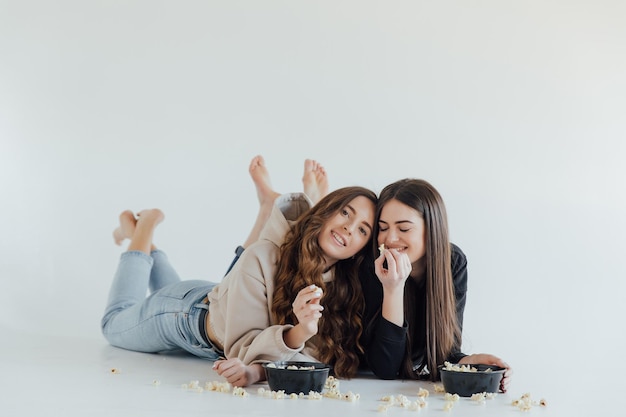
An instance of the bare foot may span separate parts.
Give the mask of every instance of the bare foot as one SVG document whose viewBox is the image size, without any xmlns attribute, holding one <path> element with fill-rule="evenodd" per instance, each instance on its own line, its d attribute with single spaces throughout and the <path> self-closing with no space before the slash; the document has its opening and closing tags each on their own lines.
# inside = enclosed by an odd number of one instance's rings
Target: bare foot
<svg viewBox="0 0 626 417">
<path fill-rule="evenodd" d="M 149 255 L 156 248 L 152 242 L 155 229 L 164 219 L 164 215 L 162 211 L 158 209 L 149 209 L 147 210 L 143 210 L 137 214 L 136 227 L 128 247 L 127 251 L 140 251 Z"/>
<path fill-rule="evenodd" d="M 119 220 L 120 224 L 113 232 L 114 241 L 116 245 L 121 245 L 124 240 L 132 238 L 135 230 L 137 220 L 134 216 L 133 212 L 129 210 L 124 210 L 119 216 Z"/>
<path fill-rule="evenodd" d="M 164 220 L 164 216 L 163 212 L 159 209 L 146 209 L 141 211 L 137 215 L 137 226 L 140 222 L 143 224 L 150 224 L 155 227 Z"/>
<path fill-rule="evenodd" d="M 269 174 L 262 155 L 256 155 L 252 160 L 249 167 L 249 172 L 255 185 L 260 206 L 255 222 L 247 238 L 242 245 L 245 248 L 257 241 L 263 228 L 271 214 L 276 198 L 280 196 L 271 186 Z"/>
<path fill-rule="evenodd" d="M 328 190 L 329 186 L 326 172 L 323 166 L 314 160 L 305 159 L 304 170 L 302 181 L 303 181 L 304 192 L 313 202 L 315 204 L 321 199 L 328 194 Z"/>
<path fill-rule="evenodd" d="M 249 172 L 255 185 L 259 202 L 261 206 L 268 205 L 272 205 L 276 199 L 280 194 L 272 189 L 270 179 L 269 173 L 265 164 L 264 158 L 260 155 L 256 155 L 252 160 L 249 167 Z"/>
</svg>

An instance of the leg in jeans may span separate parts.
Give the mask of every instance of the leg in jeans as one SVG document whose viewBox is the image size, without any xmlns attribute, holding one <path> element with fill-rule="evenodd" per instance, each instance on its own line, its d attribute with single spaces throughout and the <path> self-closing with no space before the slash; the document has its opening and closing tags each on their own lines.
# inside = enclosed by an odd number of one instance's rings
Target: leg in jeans
<svg viewBox="0 0 626 417">
<path fill-rule="evenodd" d="M 159 209 L 141 211 L 136 219 L 131 211 L 124 211 L 120 216 L 120 226 L 114 232 L 115 241 L 119 245 L 126 237 L 131 239 L 128 251 L 121 255 L 120 262 L 109 295 L 109 301 L 102 320 L 102 333 L 112 345 L 126 349 L 144 352 L 158 352 L 183 349 L 197 356 L 213 360 L 219 359 L 220 354 L 204 342 L 199 327 L 200 312 L 207 305 L 199 303 L 216 284 L 205 281 L 181 281 L 176 271 L 172 268 L 163 252 L 156 249 L 152 242 L 154 230 L 164 217 Z M 146 298 L 146 293 L 149 286 L 156 291 Z"/>
<path fill-rule="evenodd" d="M 170 264 L 165 253 L 157 249 L 153 249 L 150 254 L 153 260 L 153 264 L 150 276 L 149 287 L 150 293 L 155 292 L 164 287 L 181 281 L 180 277 Z"/>
<path fill-rule="evenodd" d="M 130 350 L 153 353 L 177 350 L 185 350 L 199 357 L 215 360 L 220 357 L 220 353 L 204 343 L 199 327 L 200 307 L 206 308 L 206 304 L 198 304 L 216 284 L 210 282 L 193 280 L 174 282 L 145 297 L 151 269 L 155 260 L 141 251 L 129 251 L 122 254 L 110 293 L 109 300 L 102 322 L 102 332 L 111 345 Z M 173 270 L 169 265 L 164 271 Z M 167 257 L 163 256 L 161 261 L 166 262 Z"/>
<path fill-rule="evenodd" d="M 176 349 L 176 345 L 161 337 L 160 326 L 156 314 L 158 309 L 148 308 L 149 300 L 153 301 L 154 297 L 145 298 L 153 262 L 151 257 L 140 251 L 129 251 L 122 254 L 110 291 L 108 302 L 101 324 L 103 334 L 111 345 L 127 349 L 144 352 L 157 352 Z"/>
<path fill-rule="evenodd" d="M 149 282 L 149 291 L 153 292 L 170 284 L 180 282 L 179 276 L 167 261 L 165 254 L 157 249 L 152 241 L 150 241 L 150 254 L 154 260 Z M 126 210 L 120 214 L 119 218 L 120 224 L 113 232 L 115 242 L 118 246 L 126 239 L 133 239 L 137 225 L 137 220 L 132 211 Z M 144 211 L 144 218 L 148 218 L 148 211 Z M 145 249 L 145 244 L 141 249 Z"/>
<path fill-rule="evenodd" d="M 120 216 L 120 225 L 114 232 L 115 241 L 119 245 L 126 237 L 131 239 L 128 251 L 122 254 L 110 291 L 108 302 L 102 321 L 102 329 L 105 336 L 113 345 L 129 349 L 147 352 L 152 352 L 171 349 L 176 347 L 164 340 L 160 340 L 157 336 L 159 332 L 157 323 L 150 315 L 158 312 L 158 308 L 150 309 L 143 305 L 148 303 L 146 296 L 153 268 L 154 260 L 150 255 L 151 250 L 155 249 L 152 243 L 154 230 L 164 217 L 161 210 L 142 210 L 137 221 L 131 211 L 124 211 Z M 178 279 L 177 273 L 172 280 Z"/>
</svg>

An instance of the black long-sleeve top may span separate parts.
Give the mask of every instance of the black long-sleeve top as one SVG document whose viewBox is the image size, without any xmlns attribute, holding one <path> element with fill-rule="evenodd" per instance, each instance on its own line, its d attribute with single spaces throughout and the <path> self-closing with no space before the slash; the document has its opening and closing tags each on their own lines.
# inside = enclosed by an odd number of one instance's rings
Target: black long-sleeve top
<svg viewBox="0 0 626 417">
<path fill-rule="evenodd" d="M 364 331 L 360 341 L 364 349 L 363 362 L 376 376 L 382 379 L 394 379 L 399 376 L 404 360 L 408 335 L 408 326 L 406 320 L 401 328 L 382 317 L 381 309 L 383 297 L 383 291 L 381 283 L 375 273 L 373 259 L 369 259 L 361 265 L 360 278 L 365 301 L 365 309 L 363 319 Z M 426 342 L 426 306 L 425 280 L 413 285 L 407 281 L 407 285 L 413 286 L 409 291 L 416 291 L 418 300 L 423 300 L 405 313 L 418 315 L 415 328 L 411 330 L 411 356 L 414 370 L 421 370 L 426 362 L 425 354 Z M 451 244 L 451 264 L 456 303 L 457 322 L 462 331 L 464 309 L 466 301 L 467 283 L 467 260 L 465 255 L 458 246 Z M 454 348 L 447 360 L 455 364 L 466 355 L 460 351 L 460 344 Z"/>
</svg>

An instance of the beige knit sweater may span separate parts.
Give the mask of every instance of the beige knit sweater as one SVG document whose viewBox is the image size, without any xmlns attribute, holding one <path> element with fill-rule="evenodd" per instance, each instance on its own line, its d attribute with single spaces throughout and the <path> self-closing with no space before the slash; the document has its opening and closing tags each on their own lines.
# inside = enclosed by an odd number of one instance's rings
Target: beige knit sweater
<svg viewBox="0 0 626 417">
<path fill-rule="evenodd" d="M 226 358 L 237 357 L 246 364 L 261 362 L 294 360 L 301 361 L 317 361 L 313 350 L 303 345 L 296 349 L 290 349 L 284 342 L 282 334 L 293 326 L 276 324 L 271 318 L 271 309 L 274 287 L 274 279 L 279 248 L 290 226 L 298 216 L 309 209 L 313 203 L 303 192 L 281 195 L 277 200 L 268 222 L 261 233 L 260 239 L 245 250 L 233 268 L 213 290 L 208 294 L 210 323 L 215 335 L 223 345 Z M 333 277 L 324 275 L 324 280 L 329 281 Z"/>
</svg>

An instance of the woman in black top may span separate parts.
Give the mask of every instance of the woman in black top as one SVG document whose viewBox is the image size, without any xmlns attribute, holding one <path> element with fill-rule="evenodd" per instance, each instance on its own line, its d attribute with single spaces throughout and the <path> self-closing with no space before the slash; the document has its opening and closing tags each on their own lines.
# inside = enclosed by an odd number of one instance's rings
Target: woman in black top
<svg viewBox="0 0 626 417">
<path fill-rule="evenodd" d="M 498 357 L 488 354 L 465 355 L 460 351 L 462 326 L 467 286 L 467 260 L 460 248 L 449 242 L 446 210 L 441 196 L 433 186 L 424 180 L 403 179 L 385 187 L 379 197 L 374 238 L 380 252 L 377 258 L 363 264 L 361 270 L 361 281 L 366 303 L 363 322 L 366 328 L 360 342 L 365 350 L 364 359 L 376 376 L 386 379 L 405 378 L 439 380 L 438 366 L 446 361 L 464 364 L 488 364 L 507 368 L 500 389 L 506 391 L 512 373 L 510 367 Z"/>
</svg>

